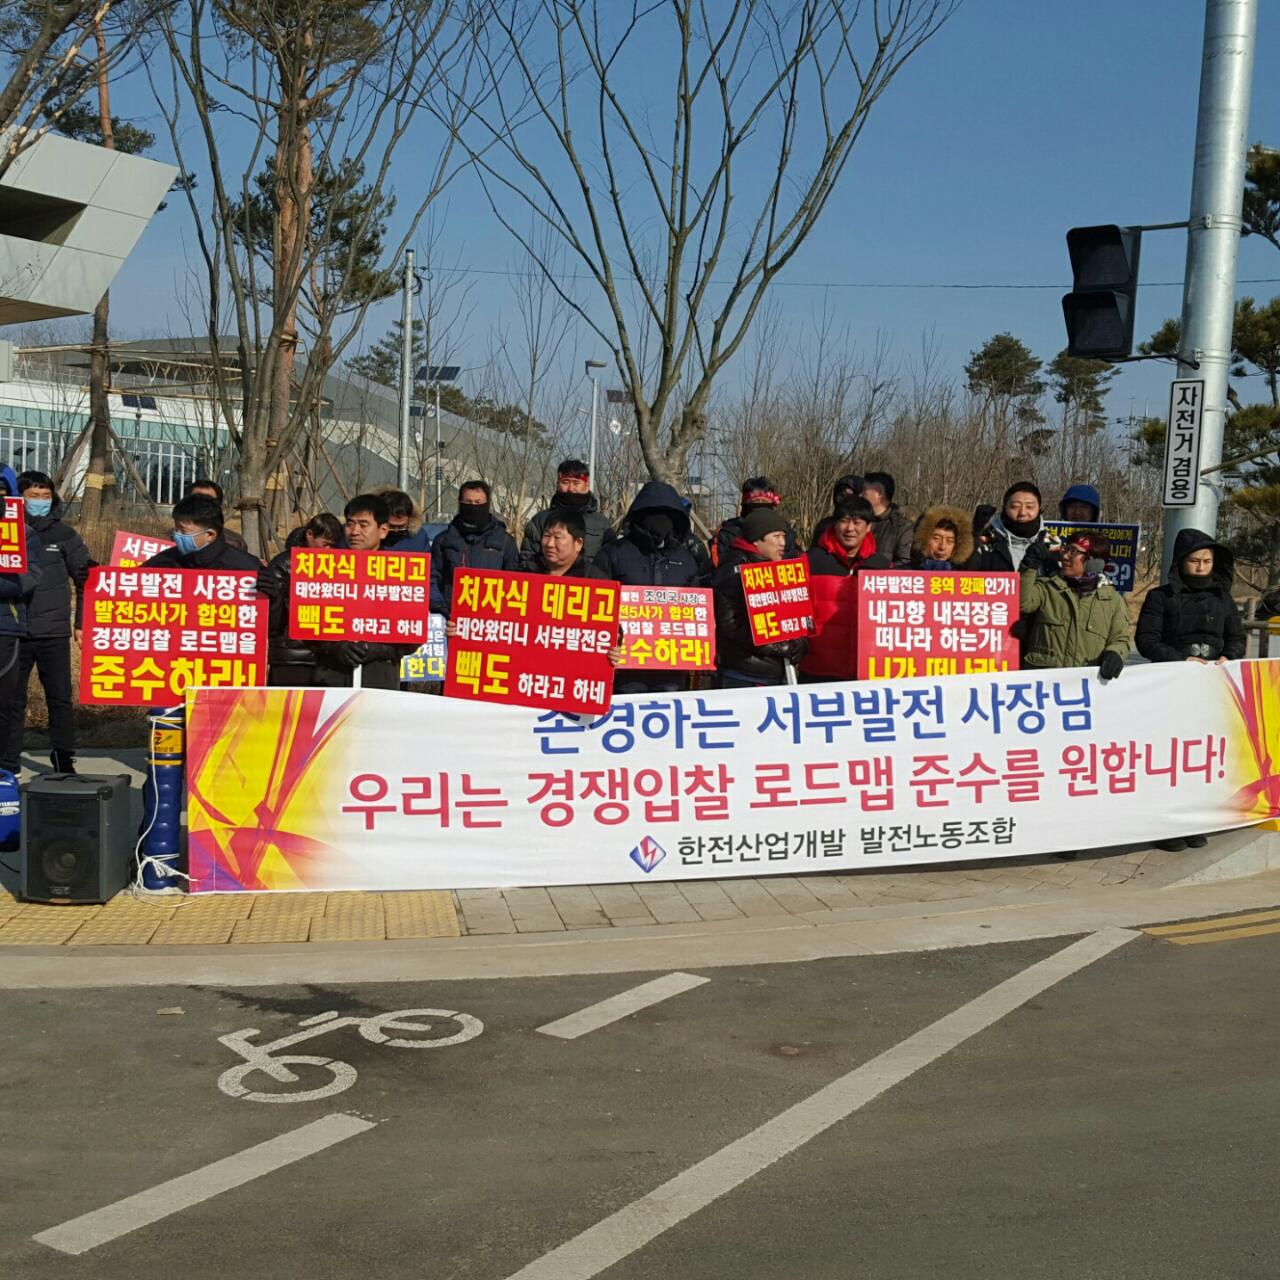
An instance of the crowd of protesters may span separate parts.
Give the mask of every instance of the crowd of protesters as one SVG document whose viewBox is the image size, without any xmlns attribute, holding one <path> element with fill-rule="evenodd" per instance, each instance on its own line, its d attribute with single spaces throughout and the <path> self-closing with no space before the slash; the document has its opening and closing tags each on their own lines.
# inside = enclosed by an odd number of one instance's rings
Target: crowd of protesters
<svg viewBox="0 0 1280 1280">
<path fill-rule="evenodd" d="M 783 497 L 767 476 L 750 477 L 742 484 L 740 510 L 702 542 L 693 528 L 689 502 L 662 481 L 645 483 L 616 529 L 600 511 L 586 463 L 570 458 L 560 464 L 550 505 L 526 521 L 520 546 L 494 508 L 491 486 L 481 479 L 466 480 L 458 489 L 456 514 L 441 531 L 419 526 L 411 497 L 388 486 L 351 499 L 340 518 L 323 512 L 289 534 L 283 551 L 264 566 L 225 523 L 222 488 L 210 480 L 195 480 L 172 511 L 174 545 L 147 561 L 148 567 L 254 571 L 269 607 L 269 681 L 275 686 L 348 686 L 358 668 L 365 687 L 396 689 L 405 646 L 359 642 L 301 642 L 288 636 L 290 553 L 296 547 L 430 552 L 430 609 L 448 619 L 457 569 L 478 568 L 615 581 L 628 586 L 712 587 L 716 622 L 717 685 L 736 687 L 846 680 L 855 677 L 853 626 L 840 592 L 840 581 L 865 570 L 1012 572 L 1020 575 L 1020 658 L 1025 668 L 1094 667 L 1105 681 L 1121 676 L 1133 645 L 1125 602 L 1105 574 L 1110 549 L 1097 529 L 1083 528 L 1060 540 L 1045 523 L 1042 494 L 1030 480 L 1010 485 L 997 506 L 981 505 L 971 514 L 949 505 L 928 506 L 915 519 L 897 504 L 895 479 L 884 471 L 842 475 L 833 486 L 831 511 L 818 523 L 807 549 L 783 512 Z M 54 770 L 75 770 L 70 644 L 81 626 L 81 589 L 93 564 L 82 538 L 66 523 L 53 479 L 44 473 L 0 468 L 0 491 L 24 498 L 30 565 L 24 574 L 0 574 L 0 768 L 16 772 L 21 754 L 29 678 L 34 668 L 46 692 Z M 1205 532 L 1185 529 L 1176 540 L 1169 580 L 1146 595 L 1133 637 L 1139 654 L 1153 662 L 1222 663 L 1245 655 L 1245 633 L 1232 594 L 1234 555 Z M 815 622 L 813 635 L 765 645 L 754 644 L 740 576 L 742 565 L 807 557 Z M 1074 484 L 1062 495 L 1057 514 L 1068 524 L 1097 525 L 1103 512 L 1099 492 L 1089 484 Z M 617 693 L 671 692 L 688 686 L 682 673 L 618 670 L 614 673 Z M 1280 615 L 1280 599 L 1264 597 L 1259 616 Z"/>
</svg>

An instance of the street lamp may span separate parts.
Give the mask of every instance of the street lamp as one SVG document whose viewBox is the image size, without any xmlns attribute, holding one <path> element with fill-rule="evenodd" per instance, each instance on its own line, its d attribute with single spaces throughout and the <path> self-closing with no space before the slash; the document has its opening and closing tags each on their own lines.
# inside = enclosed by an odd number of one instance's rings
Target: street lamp
<svg viewBox="0 0 1280 1280">
<path fill-rule="evenodd" d="M 595 484 L 595 475 L 597 444 L 597 427 L 599 392 L 599 379 L 592 371 L 598 369 L 603 369 L 607 367 L 604 361 L 587 359 L 585 363 L 585 374 L 591 379 L 592 389 L 590 439 L 590 446 L 588 466 L 592 484 Z"/>
<path fill-rule="evenodd" d="M 451 383 L 456 380 L 460 371 L 460 366 L 426 365 L 418 369 L 416 378 L 417 382 L 425 382 L 434 387 L 434 410 L 436 441 L 435 458 L 435 495 L 434 514 L 439 522 L 442 506 L 442 483 L 443 479 L 441 429 L 440 384 L 445 382 Z"/>
</svg>

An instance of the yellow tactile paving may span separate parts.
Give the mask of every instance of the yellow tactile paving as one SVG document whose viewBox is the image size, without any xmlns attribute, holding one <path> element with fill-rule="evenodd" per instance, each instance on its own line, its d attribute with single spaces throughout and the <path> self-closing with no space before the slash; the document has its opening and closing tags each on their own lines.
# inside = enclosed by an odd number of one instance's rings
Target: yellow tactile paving
<svg viewBox="0 0 1280 1280">
<path fill-rule="evenodd" d="M 460 937 L 460 928 L 451 893 L 444 891 L 402 891 L 380 894 L 386 917 L 386 938 L 393 939 Z"/>
<path fill-rule="evenodd" d="M 220 945 L 237 943 L 367 941 L 458 937 L 460 929 L 451 894 L 443 891 L 362 892 L 200 895 L 192 897 L 138 898 L 126 890 L 104 906 L 54 906 L 21 902 L 0 892 L 0 945 Z"/>
<path fill-rule="evenodd" d="M 173 908 L 151 907 L 145 904 L 136 903 L 129 906 L 117 907 L 110 905 L 76 931 L 66 942 L 71 946 L 94 945 L 143 945 L 148 943 L 158 928 L 172 916 Z"/>
<path fill-rule="evenodd" d="M 340 941 L 380 941 L 386 938 L 386 924 L 384 912 L 377 896 L 370 894 L 365 902 L 327 902 L 324 915 L 312 919 L 308 940 L 315 942 Z"/>
<path fill-rule="evenodd" d="M 150 945 L 216 945 L 229 943 L 239 918 L 226 913 L 212 915 L 181 910 L 171 919 L 161 924 L 149 940 Z"/>
<path fill-rule="evenodd" d="M 58 945 L 66 943 L 76 932 L 94 919 L 101 911 L 101 907 L 53 907 L 28 905 L 0 928 L 0 945 Z"/>
</svg>

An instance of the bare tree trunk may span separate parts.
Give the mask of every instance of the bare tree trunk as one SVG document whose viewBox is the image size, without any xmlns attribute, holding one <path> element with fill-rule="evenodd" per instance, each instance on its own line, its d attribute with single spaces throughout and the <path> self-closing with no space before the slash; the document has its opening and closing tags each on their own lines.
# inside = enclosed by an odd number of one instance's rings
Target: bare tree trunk
<svg viewBox="0 0 1280 1280">
<path fill-rule="evenodd" d="M 89 399 L 91 430 L 89 457 L 81 508 L 81 526 L 95 557 L 105 558 L 107 531 L 102 527 L 115 504 L 108 497 L 107 490 L 115 488 L 111 462 L 109 316 L 109 292 L 99 300 L 93 314 L 89 383 Z M 116 149 L 111 117 L 107 46 L 100 21 L 93 30 L 97 47 L 98 99 L 99 121 L 103 146 L 108 150 Z"/>
</svg>

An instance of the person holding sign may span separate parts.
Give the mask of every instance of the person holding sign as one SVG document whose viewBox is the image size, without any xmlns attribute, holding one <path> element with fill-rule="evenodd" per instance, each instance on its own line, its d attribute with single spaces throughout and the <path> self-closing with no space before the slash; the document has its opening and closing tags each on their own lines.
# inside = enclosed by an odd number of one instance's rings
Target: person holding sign
<svg viewBox="0 0 1280 1280">
<path fill-rule="evenodd" d="M 290 637 L 291 560 L 278 557 L 264 574 L 264 587 L 272 602 L 269 624 L 269 685 L 291 687 L 351 687 L 355 669 L 361 670 L 361 687 L 398 690 L 400 660 L 417 646 L 361 640 L 301 640 Z M 383 497 L 365 493 L 352 499 L 344 508 L 346 548 L 344 553 L 380 553 L 390 528 L 388 509 Z"/>
<path fill-rule="evenodd" d="M 448 526 L 436 536 L 430 547 L 431 559 L 431 611 L 449 617 L 455 572 L 460 568 L 480 568 L 511 572 L 519 568 L 518 549 L 505 523 L 492 512 L 491 487 L 483 479 L 474 479 L 463 482 L 458 491 L 458 511 Z"/>
<path fill-rule="evenodd" d="M 22 752 L 30 673 L 35 667 L 46 697 L 51 748 L 50 760 L 55 773 L 75 772 L 75 729 L 72 694 L 71 639 L 80 635 L 83 610 L 82 592 L 93 561 L 80 535 L 62 520 L 63 508 L 51 477 L 40 471 L 24 471 L 17 479 L 18 492 L 24 498 L 28 529 L 28 557 L 42 567 L 41 581 L 27 608 L 27 637 L 22 641 L 15 697 L 0 703 L 0 767 L 16 773 Z M 74 592 L 74 618 L 71 588 Z"/>
<path fill-rule="evenodd" d="M 861 569 L 889 569 L 891 557 L 878 551 L 874 527 L 875 512 L 867 500 L 856 496 L 838 502 L 831 522 L 808 553 L 811 572 L 810 587 L 816 629 L 800 667 L 801 683 L 855 679 L 857 664 L 856 631 L 857 606 L 853 578 Z"/>
<path fill-rule="evenodd" d="M 1104 541 L 1094 533 L 1074 533 L 1061 552 L 1060 562 L 1043 542 L 1032 542 L 1021 561 L 1021 614 L 1027 625 L 1022 664 L 1025 669 L 1097 666 L 1103 679 L 1118 678 L 1131 649 L 1127 611 L 1122 598 L 1103 575 L 1108 549 Z M 1057 567 L 1061 576 L 1042 577 Z"/>
<path fill-rule="evenodd" d="M 745 565 L 783 561 L 792 531 L 786 521 L 774 507 L 755 509 L 741 520 L 738 533 L 725 550 L 713 583 L 716 621 L 718 686 L 722 688 L 760 687 L 787 683 L 786 663 L 798 663 L 805 655 L 808 641 L 803 636 L 762 645 L 755 644 L 740 570 Z"/>
<path fill-rule="evenodd" d="M 11 706 L 15 698 L 19 680 L 21 643 L 27 635 L 27 610 L 43 575 L 39 556 L 28 556 L 28 569 L 21 573 L 0 573 L 0 706 Z M 0 468 L 0 496 L 17 497 L 16 477 L 10 467 Z M 27 526 L 27 546 L 34 547 L 39 545 L 36 531 Z"/>
</svg>

